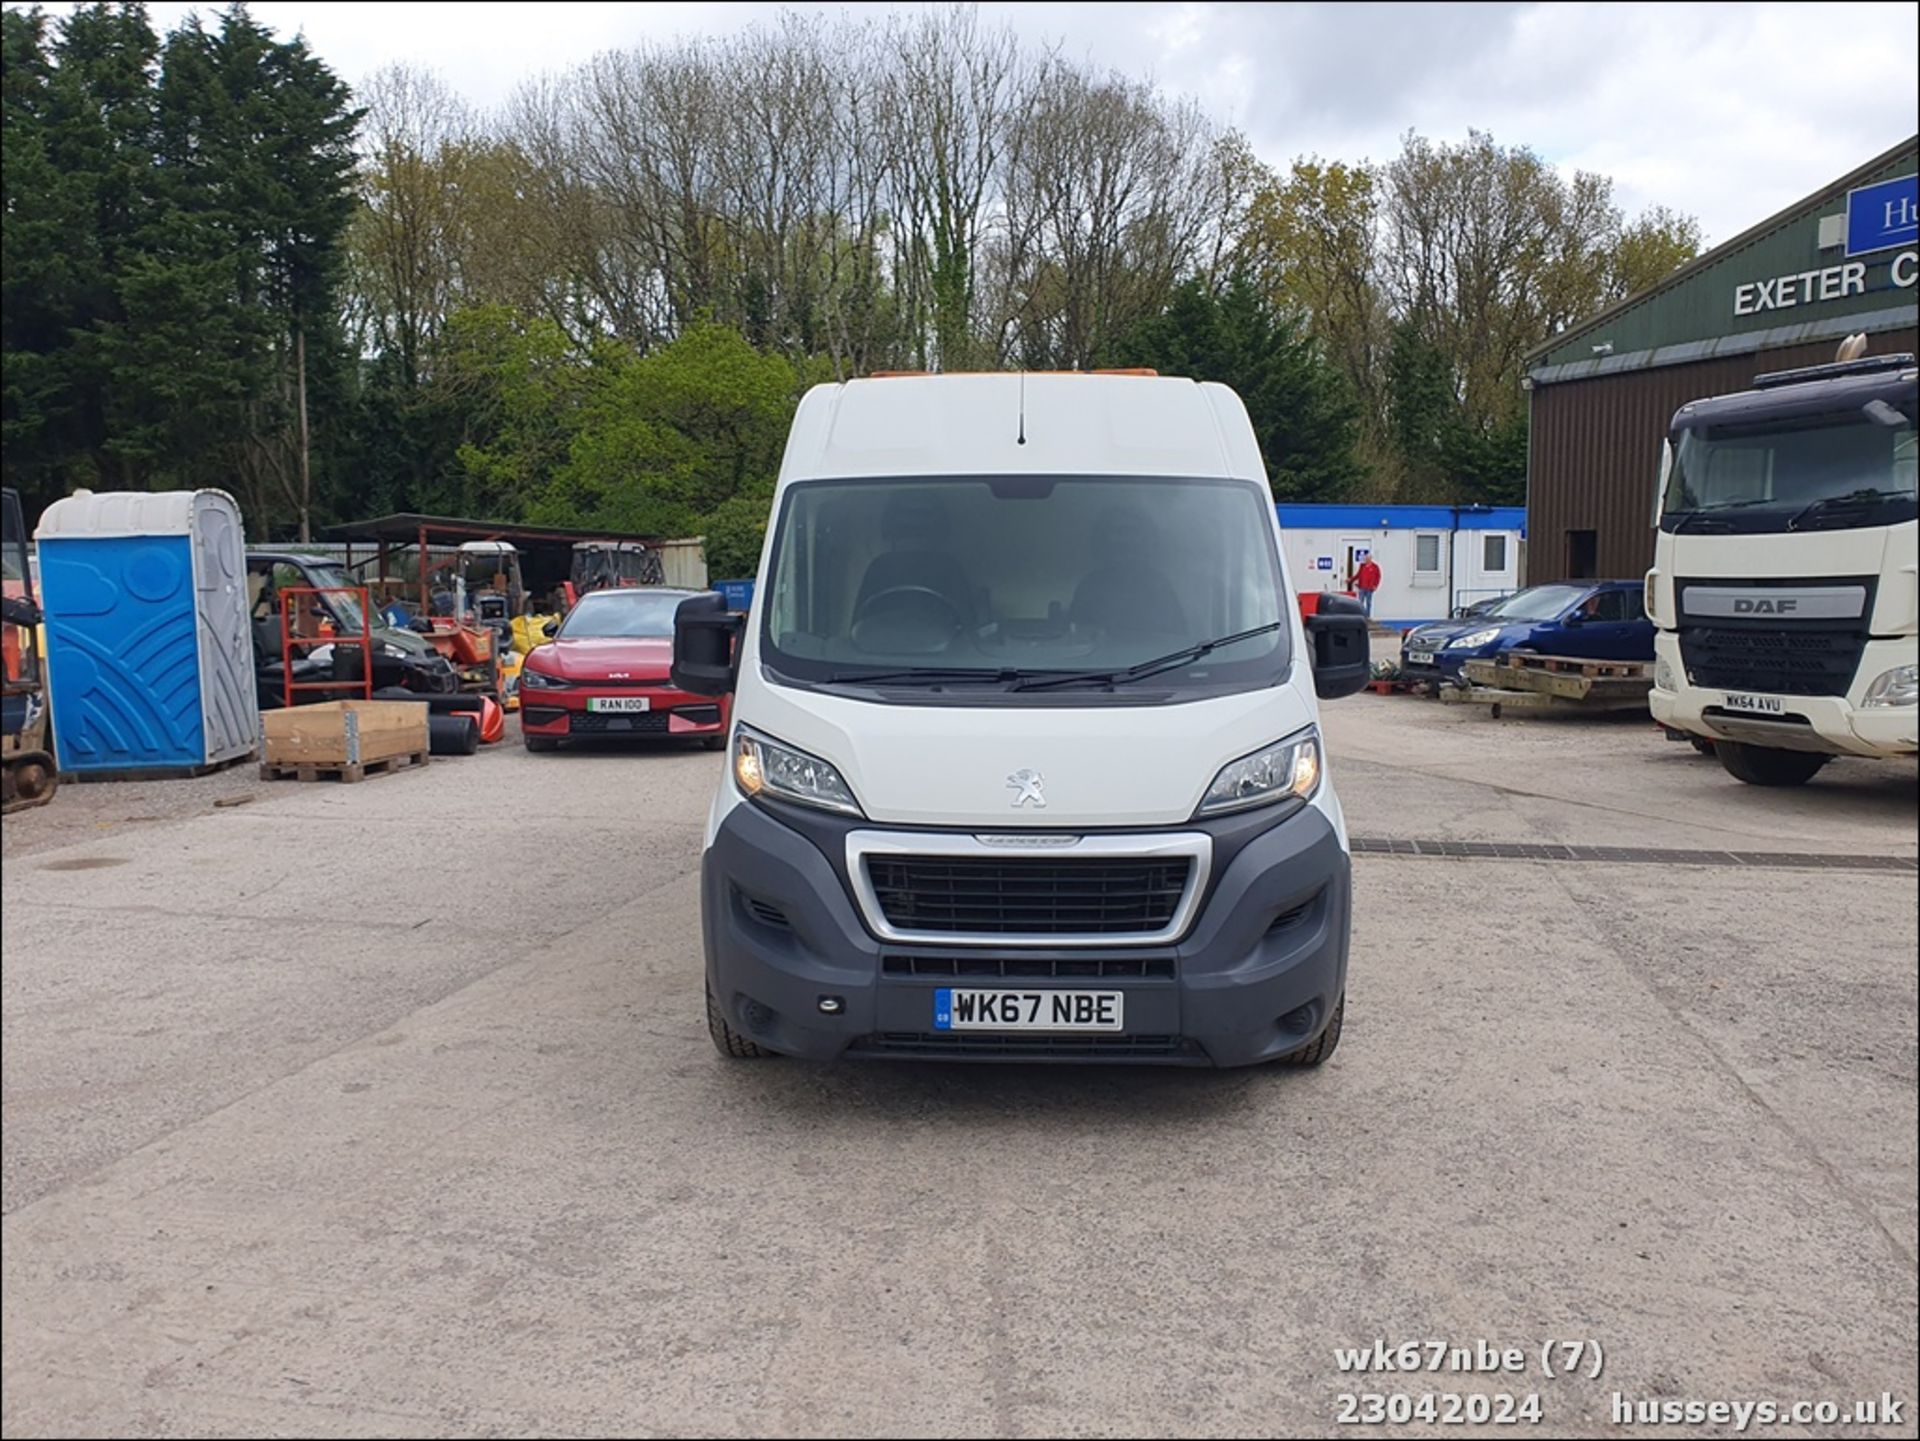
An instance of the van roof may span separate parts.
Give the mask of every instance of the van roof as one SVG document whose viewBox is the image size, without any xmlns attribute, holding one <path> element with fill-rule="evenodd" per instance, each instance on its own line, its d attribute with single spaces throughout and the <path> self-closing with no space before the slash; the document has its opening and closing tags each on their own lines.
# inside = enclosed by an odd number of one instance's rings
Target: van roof
<svg viewBox="0 0 1920 1441">
<path fill-rule="evenodd" d="M 1225 385 L 1133 373 L 1002 373 L 953 375 L 895 375 L 817 386 L 804 397 L 794 420 L 780 482 L 827 477 L 1026 474 L 1127 475 L 1231 477 L 1264 482 L 1265 472 L 1244 406 Z"/>
</svg>

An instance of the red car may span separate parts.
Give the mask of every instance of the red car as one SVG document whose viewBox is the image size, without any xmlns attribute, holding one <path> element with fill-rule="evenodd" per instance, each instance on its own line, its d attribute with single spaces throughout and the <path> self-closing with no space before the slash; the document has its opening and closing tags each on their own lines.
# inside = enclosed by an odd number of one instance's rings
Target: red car
<svg viewBox="0 0 1920 1441">
<path fill-rule="evenodd" d="M 528 751 L 552 750 L 567 738 L 633 735 L 702 738 L 711 750 L 725 745 L 731 698 L 712 698 L 676 690 L 669 679 L 675 612 L 680 602 L 695 592 L 648 587 L 605 589 L 581 597 L 550 641 L 526 655 L 520 679 L 522 733 Z"/>
</svg>

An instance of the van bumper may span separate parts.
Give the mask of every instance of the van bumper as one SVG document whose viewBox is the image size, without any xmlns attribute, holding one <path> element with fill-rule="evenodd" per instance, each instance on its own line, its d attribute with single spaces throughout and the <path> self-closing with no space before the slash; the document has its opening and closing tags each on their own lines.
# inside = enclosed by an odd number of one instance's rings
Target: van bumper
<svg viewBox="0 0 1920 1441">
<path fill-rule="evenodd" d="M 947 947 L 879 941 L 865 928 L 840 873 L 815 841 L 753 803 L 730 809 L 702 860 L 702 919 L 708 988 L 734 1030 L 774 1052 L 819 1060 L 841 1057 L 1240 1066 L 1276 1059 L 1317 1039 L 1345 991 L 1351 903 L 1349 855 L 1333 823 L 1315 805 L 1299 808 L 1243 842 L 1211 878 L 1208 893 L 1181 942 L 1144 947 Z M 1125 992 L 1123 1033 L 936 1033 L 933 1020 L 935 991 L 954 986 L 1026 990 L 1095 989 Z"/>
</svg>

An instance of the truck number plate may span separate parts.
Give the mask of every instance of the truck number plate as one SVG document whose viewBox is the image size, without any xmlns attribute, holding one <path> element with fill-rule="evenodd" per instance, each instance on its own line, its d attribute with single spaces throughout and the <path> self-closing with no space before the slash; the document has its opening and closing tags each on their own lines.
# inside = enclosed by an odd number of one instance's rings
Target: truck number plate
<svg viewBox="0 0 1920 1441">
<path fill-rule="evenodd" d="M 1062 989 L 1024 991 L 941 988 L 934 991 L 934 1029 L 938 1031 L 1008 1030 L 1117 1032 L 1123 1029 L 1124 992 Z"/>
<path fill-rule="evenodd" d="M 590 697 L 587 702 L 587 710 L 596 713 L 645 712 L 650 709 L 650 698 L 643 696 L 637 697 Z"/>
<path fill-rule="evenodd" d="M 1763 715 L 1783 715 L 1785 711 L 1784 701 L 1778 697 L 1730 692 L 1725 695 L 1725 707 L 1730 710 Z"/>
</svg>

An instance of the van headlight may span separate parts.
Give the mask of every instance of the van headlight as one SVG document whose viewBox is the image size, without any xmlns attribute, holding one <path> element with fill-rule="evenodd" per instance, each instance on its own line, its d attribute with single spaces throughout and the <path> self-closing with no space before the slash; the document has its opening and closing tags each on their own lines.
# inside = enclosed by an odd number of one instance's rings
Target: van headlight
<svg viewBox="0 0 1920 1441">
<path fill-rule="evenodd" d="M 1316 791 L 1321 772 L 1316 731 L 1308 730 L 1227 764 L 1216 775 L 1195 813 L 1199 816 L 1235 811 L 1292 797 L 1306 799 Z"/>
<path fill-rule="evenodd" d="M 1906 665 L 1885 671 L 1870 684 L 1863 701 L 1863 707 L 1910 707 L 1920 703 L 1920 666 Z"/>
<path fill-rule="evenodd" d="M 826 761 L 742 726 L 738 727 L 733 754 L 733 775 L 740 792 L 750 798 L 764 794 L 796 803 L 856 816 L 864 814 L 837 769 Z"/>
<path fill-rule="evenodd" d="M 1501 634 L 1500 628 L 1489 628 L 1472 632 L 1454 639 L 1447 643 L 1446 649 L 1467 649 L 1480 647 L 1495 641 Z"/>
</svg>

